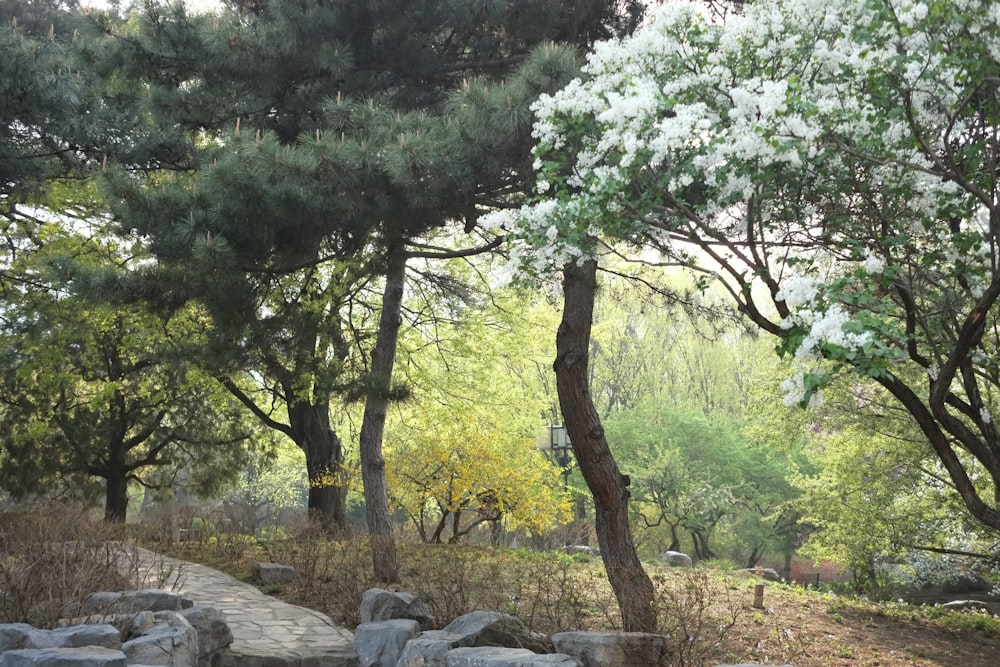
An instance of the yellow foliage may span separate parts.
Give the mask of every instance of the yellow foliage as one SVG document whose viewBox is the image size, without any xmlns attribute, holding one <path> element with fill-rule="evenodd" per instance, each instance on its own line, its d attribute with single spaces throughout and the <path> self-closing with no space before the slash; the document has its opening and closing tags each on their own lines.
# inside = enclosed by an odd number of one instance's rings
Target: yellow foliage
<svg viewBox="0 0 1000 667">
<path fill-rule="evenodd" d="M 312 475 L 309 480 L 309 486 L 312 488 L 317 488 L 340 487 L 349 486 L 349 480 L 346 467 L 340 466 L 338 470 L 333 471 L 328 470 Z"/>
<path fill-rule="evenodd" d="M 543 533 L 570 519 L 570 499 L 561 486 L 560 470 L 536 450 L 532 441 L 505 433 L 494 423 L 479 416 L 428 418 L 427 413 L 415 419 L 403 433 L 398 433 L 387 457 L 387 475 L 390 494 L 395 505 L 404 510 L 426 537 L 429 524 L 464 514 L 469 520 L 501 520 L 510 528 L 523 527 L 536 534 Z"/>
</svg>

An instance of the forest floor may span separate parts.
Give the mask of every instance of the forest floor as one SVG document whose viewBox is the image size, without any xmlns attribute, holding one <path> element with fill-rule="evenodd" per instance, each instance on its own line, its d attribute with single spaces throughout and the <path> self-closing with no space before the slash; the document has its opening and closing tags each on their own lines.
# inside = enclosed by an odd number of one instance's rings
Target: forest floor
<svg viewBox="0 0 1000 667">
<path fill-rule="evenodd" d="M 767 589 L 765 611 L 761 614 L 753 614 L 741 620 L 725 644 L 731 656 L 776 664 L 790 664 L 796 667 L 991 667 L 1000 664 L 1000 620 L 983 612 L 951 611 L 896 602 L 874 602 L 847 596 L 834 596 L 817 591 L 796 591 L 783 586 L 772 585 Z"/>
<path fill-rule="evenodd" d="M 991 667 L 1000 664 L 1000 618 L 984 612 L 946 610 L 932 605 L 913 605 L 898 601 L 870 601 L 865 598 L 767 582 L 762 609 L 753 607 L 753 591 L 758 580 L 702 568 L 686 571 L 651 565 L 648 569 L 665 602 L 660 624 L 671 627 L 677 654 L 684 654 L 683 665 L 694 667 L 724 663 L 754 663 L 803 667 Z M 365 587 L 363 560 L 343 561 L 343 553 L 363 554 L 363 550 L 341 549 L 331 556 L 313 548 L 293 552 L 310 554 L 308 562 L 296 563 L 291 551 L 280 554 L 252 549 L 238 555 L 231 550 L 189 544 L 180 549 L 169 549 L 172 555 L 215 567 L 250 582 L 253 559 L 290 563 L 307 574 L 302 582 L 264 588 L 265 592 L 292 603 L 313 608 L 352 628 L 357 622 L 357 604 Z M 563 561 L 562 569 L 540 568 L 538 556 L 497 559 L 490 554 L 485 569 L 491 581 L 535 580 L 553 607 L 589 604 L 589 613 L 572 617 L 573 627 L 584 629 L 613 629 L 614 604 L 598 562 Z M 437 614 L 454 601 L 456 580 L 466 589 L 460 591 L 461 602 L 474 608 L 510 610 L 523 618 L 531 586 L 522 588 L 514 609 L 483 598 L 478 599 L 476 567 L 469 551 L 449 551 L 445 547 L 413 558 L 414 566 L 408 566 L 405 548 L 401 590 L 412 590 L 430 598 Z M 451 597 L 443 601 L 433 597 L 442 594 L 427 585 L 438 581 Z M 566 595 L 567 589 L 585 590 L 588 600 Z M 345 569 L 317 569 L 320 562 L 337 564 Z M 514 569 L 508 580 L 500 568 Z M 469 610 L 456 607 L 447 611 L 456 614 Z M 684 637 L 699 637 L 694 643 Z"/>
</svg>

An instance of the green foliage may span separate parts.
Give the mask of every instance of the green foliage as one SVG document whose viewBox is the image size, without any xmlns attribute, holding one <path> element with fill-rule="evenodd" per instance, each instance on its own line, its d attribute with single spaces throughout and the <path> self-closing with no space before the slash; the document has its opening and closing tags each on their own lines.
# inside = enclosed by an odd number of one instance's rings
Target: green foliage
<svg viewBox="0 0 1000 667">
<path fill-rule="evenodd" d="M 639 533 L 654 553 L 682 548 L 705 560 L 717 555 L 710 542 L 713 534 L 720 534 L 726 555 L 750 566 L 766 552 L 793 552 L 797 513 L 787 504 L 796 494 L 784 478 L 805 464 L 797 451 L 802 433 L 781 437 L 777 432 L 752 426 L 769 414 L 759 396 L 762 388 L 777 382 L 781 370 L 759 363 L 767 355 L 766 342 L 748 335 L 741 324 L 710 291 L 700 292 L 682 276 L 646 295 L 616 279 L 601 288 L 592 359 L 594 394 L 604 413 L 609 441 L 621 466 L 632 478 L 633 509 L 637 513 Z M 775 420 L 788 427 L 787 417 L 775 415 Z"/>
<path fill-rule="evenodd" d="M 611 417 L 606 422 L 608 436 L 623 469 L 631 476 L 634 508 L 641 520 L 640 527 L 659 528 L 651 535 L 653 551 L 690 549 L 697 558 L 710 559 L 717 555 L 710 543 L 716 532 L 728 533 L 730 555 L 744 561 L 757 561 L 765 549 L 784 552 L 787 548 L 783 542 L 796 531 L 796 514 L 787 512 L 786 505 L 796 494 L 785 479 L 799 464 L 786 453 L 776 449 L 754 446 L 743 433 L 743 424 L 739 419 L 720 415 L 707 416 L 700 411 L 648 401 L 642 403 L 634 410 Z"/>
<path fill-rule="evenodd" d="M 1000 71 L 997 54 L 998 17 L 989 5 L 968 0 L 900 3 L 877 0 L 841 0 L 820 4 L 806 0 L 761 0 L 720 22 L 693 6 L 668 4 L 633 38 L 604 42 L 591 53 L 584 76 L 536 106 L 537 203 L 519 211 L 496 213 L 493 223 L 517 229 L 514 252 L 528 274 L 546 273 L 604 245 L 654 252 L 720 284 L 755 325 L 782 340 L 779 351 L 794 354 L 798 372 L 784 384 L 787 405 L 816 405 L 823 399 L 820 390 L 847 372 L 868 388 L 878 384 L 915 421 L 971 515 L 994 531 L 1000 528 L 997 506 L 999 433 L 994 424 L 1000 290 L 997 256 L 997 134 L 1000 98 L 990 84 Z"/>
<path fill-rule="evenodd" d="M 8 270 L 4 293 L 2 345 L 2 451 L 0 467 L 8 491 L 17 495 L 53 492 L 66 483 L 77 493 L 85 493 L 95 477 L 103 481 L 108 517 L 124 520 L 128 483 L 135 480 L 152 487 L 169 486 L 183 469 L 191 492 L 210 494 L 234 476 L 245 457 L 240 411 L 213 380 L 200 372 L 191 355 L 206 330 L 205 315 L 192 307 L 165 318 L 139 308 L 109 306 L 66 291 L 67 279 L 107 262 L 126 263 L 142 249 L 109 239 L 100 229 L 91 228 L 86 236 L 50 223 L 38 234 L 39 249 L 25 248 Z"/>
<path fill-rule="evenodd" d="M 597 407 L 603 416 L 634 408 L 640 399 L 656 396 L 661 402 L 690 406 L 709 414 L 739 415 L 743 410 L 759 352 L 757 339 L 746 334 L 743 323 L 719 296 L 710 291 L 701 291 L 686 275 L 630 271 L 627 276 L 635 275 L 635 280 L 610 273 L 603 278 L 598 293 L 591 351 L 592 389 Z"/>
<path fill-rule="evenodd" d="M 107 136 L 100 98 L 100 81 L 80 58 L 76 48 L 89 32 L 90 23 L 80 10 L 55 3 L 33 0 L 11 0 L 0 5 L 0 175 L 0 213 L 8 218 L 17 203 L 44 198 L 48 181 L 61 176 L 80 173 L 86 166 L 86 152 Z"/>
<path fill-rule="evenodd" d="M 793 477 L 793 482 L 803 495 L 796 503 L 804 511 L 803 522 L 816 528 L 802 551 L 817 560 L 829 560 L 843 564 L 854 571 L 856 588 L 871 593 L 889 586 L 891 574 L 887 564 L 904 560 L 914 546 L 973 548 L 977 545 L 975 527 L 961 508 L 960 500 L 945 481 L 945 475 L 924 444 L 917 441 L 878 435 L 859 427 L 847 427 L 819 439 L 821 469 L 817 475 Z"/>
</svg>

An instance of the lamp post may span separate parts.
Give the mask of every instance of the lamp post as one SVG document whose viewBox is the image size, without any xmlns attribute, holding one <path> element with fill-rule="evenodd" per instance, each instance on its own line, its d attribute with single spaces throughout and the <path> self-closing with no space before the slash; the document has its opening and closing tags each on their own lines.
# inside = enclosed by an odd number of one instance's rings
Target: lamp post
<svg viewBox="0 0 1000 667">
<path fill-rule="evenodd" d="M 568 486 L 568 479 L 571 471 L 570 467 L 572 460 L 572 444 L 565 425 L 549 425 L 547 429 L 547 433 L 540 436 L 538 440 L 538 449 L 551 452 L 555 460 L 561 468 L 564 479 L 564 486 Z"/>
</svg>

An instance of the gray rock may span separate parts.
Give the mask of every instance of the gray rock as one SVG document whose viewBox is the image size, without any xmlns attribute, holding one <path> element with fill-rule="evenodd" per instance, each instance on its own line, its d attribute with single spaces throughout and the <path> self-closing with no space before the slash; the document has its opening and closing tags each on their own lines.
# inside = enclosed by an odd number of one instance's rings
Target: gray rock
<svg viewBox="0 0 1000 667">
<path fill-rule="evenodd" d="M 475 611 L 457 618 L 444 628 L 444 631 L 468 638 L 463 646 L 496 646 L 512 648 L 526 648 L 538 653 L 553 653 L 553 645 L 549 638 L 539 633 L 530 631 L 518 617 L 507 614 L 485 611 Z"/>
<path fill-rule="evenodd" d="M 394 592 L 375 588 L 364 591 L 360 605 L 360 619 L 361 623 L 374 622 L 395 619 L 409 619 L 416 620 L 424 630 L 434 626 L 434 617 L 429 606 L 415 594 L 404 592 Z"/>
<path fill-rule="evenodd" d="M 126 658 L 123 651 L 103 648 L 45 648 L 43 649 L 22 649 L 7 651 L 0 655 L 0 667 L 126 667 Z"/>
<path fill-rule="evenodd" d="M 665 636 L 648 633 L 602 632 L 565 632 L 553 635 L 552 640 L 557 651 L 576 658 L 583 667 L 635 667 L 641 665 L 652 665 L 669 664 L 669 650 Z"/>
<path fill-rule="evenodd" d="M 100 592 L 91 594 L 83 603 L 83 615 L 136 613 L 142 611 L 175 611 L 193 606 L 191 602 L 178 595 L 157 589 L 143 589 L 143 590 L 123 592 Z"/>
<path fill-rule="evenodd" d="M 209 607 L 196 607 L 178 612 L 191 624 L 196 632 L 198 639 L 198 660 L 204 660 L 232 644 L 234 638 L 222 612 L 217 609 Z"/>
<path fill-rule="evenodd" d="M 129 637 L 137 637 L 141 635 L 154 625 L 156 621 L 154 612 L 146 610 L 138 613 L 134 615 L 129 626 Z"/>
<path fill-rule="evenodd" d="M 420 624 L 414 619 L 393 619 L 385 621 L 363 623 L 355 628 L 354 649 L 358 656 L 360 667 L 395 667 L 407 642 L 420 633 Z"/>
<path fill-rule="evenodd" d="M 667 551 L 657 556 L 657 560 L 671 566 L 680 567 L 693 567 L 693 562 L 690 556 L 681 552 L 673 551 Z"/>
<path fill-rule="evenodd" d="M 99 625 L 103 624 L 112 625 L 129 634 L 138 634 L 142 631 L 136 631 L 133 629 L 136 623 L 136 619 L 143 614 L 149 614 L 150 624 L 152 621 L 152 612 L 140 612 L 140 614 L 131 613 L 117 614 L 99 614 L 70 618 L 59 619 L 55 624 L 54 628 L 64 628 L 83 625 Z"/>
<path fill-rule="evenodd" d="M 119 650 L 122 644 L 120 631 L 114 626 L 107 624 L 94 624 L 73 626 L 51 630 L 45 630 L 32 628 L 28 633 L 24 647 L 36 649 L 98 647 Z"/>
<path fill-rule="evenodd" d="M 783 577 L 774 568 L 761 568 L 750 568 L 746 569 L 746 572 L 769 581 L 779 582 L 783 580 Z"/>
<path fill-rule="evenodd" d="M 171 667 L 196 667 L 199 653 L 198 634 L 189 622 L 177 611 L 159 611 L 154 614 L 156 623 L 141 636 L 124 643 L 122 648 L 130 664 L 159 665 Z"/>
<path fill-rule="evenodd" d="M 561 654 L 537 654 L 527 649 L 496 647 L 470 647 L 453 649 L 445 655 L 445 667 L 580 667 L 580 663 L 572 657 Z"/>
<path fill-rule="evenodd" d="M 25 648 L 25 643 L 29 633 L 36 628 L 26 623 L 10 623 L 8 624 L 0 624 L 0 652 L 18 649 Z"/>
<path fill-rule="evenodd" d="M 260 562 L 255 564 L 254 569 L 255 576 L 263 584 L 274 584 L 290 582 L 294 580 L 296 576 L 296 572 L 293 566 L 281 564 Z"/>
<path fill-rule="evenodd" d="M 407 642 L 400 657 L 396 663 L 396 667 L 445 667 L 445 654 L 452 649 L 469 645 L 461 643 L 471 639 L 443 631 L 436 630 L 425 632 Z"/>
</svg>

